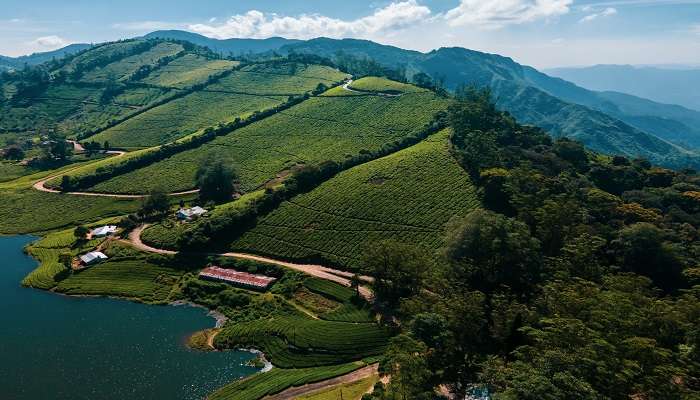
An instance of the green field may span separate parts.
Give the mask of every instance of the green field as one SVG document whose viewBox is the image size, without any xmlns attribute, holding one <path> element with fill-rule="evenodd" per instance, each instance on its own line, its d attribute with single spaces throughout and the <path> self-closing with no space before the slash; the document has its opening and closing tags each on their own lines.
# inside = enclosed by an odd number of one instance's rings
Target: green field
<svg viewBox="0 0 700 400">
<path fill-rule="evenodd" d="M 175 55 L 184 50 L 181 44 L 166 42 L 161 42 L 146 51 L 131 55 L 100 68 L 99 67 L 85 74 L 81 79 L 85 81 L 106 81 L 111 78 L 122 80 L 126 79 L 143 65 L 153 65 L 161 58 Z"/>
<path fill-rule="evenodd" d="M 475 190 L 467 174 L 448 153 L 446 130 L 412 147 L 343 172 L 310 192 L 293 198 L 259 221 L 256 227 L 246 233 L 232 244 L 232 249 L 296 260 L 321 259 L 346 267 L 358 267 L 358 258 L 366 247 L 381 240 L 392 239 L 436 249 L 441 245 L 443 226 L 453 216 L 462 215 L 479 206 Z"/>
<path fill-rule="evenodd" d="M 155 70 L 141 81 L 145 83 L 162 86 L 182 88 L 206 81 L 209 76 L 217 74 L 236 66 L 238 62 L 226 60 L 211 60 L 196 54 L 185 54 L 184 56 L 177 58 L 166 65 Z"/>
<path fill-rule="evenodd" d="M 249 322 L 238 322 L 226 325 L 215 339 L 215 347 L 220 348 L 230 348 L 250 346 L 261 349 L 274 365 L 284 368 L 300 368 L 336 364 L 360 359 L 381 354 L 385 348 L 389 337 L 388 330 L 375 324 L 326 321 L 301 317 L 279 316 L 270 317 Z"/>
<path fill-rule="evenodd" d="M 177 154 L 167 159 L 96 185 L 91 190 L 99 192 L 132 193 L 143 193 L 158 185 L 172 192 L 193 188 L 196 169 L 208 158 L 221 160 L 231 165 L 239 175 L 243 190 L 248 191 L 256 189 L 281 172 L 297 164 L 316 163 L 328 160 L 342 161 L 363 151 L 375 151 L 398 140 L 418 133 L 433 119 L 435 114 L 447 107 L 447 100 L 440 98 L 429 92 L 422 92 L 393 97 L 371 96 L 315 97 L 291 108 L 205 144 L 200 147 Z"/>
<path fill-rule="evenodd" d="M 219 389 L 208 397 L 211 400 L 257 400 L 269 395 L 276 394 L 288 388 L 321 381 L 349 373 L 365 365 L 359 362 L 314 368 L 286 369 L 274 368 L 270 371 L 263 373 L 257 374 L 251 377 L 234 382 Z"/>
<path fill-rule="evenodd" d="M 145 147 L 163 144 L 193 133 L 207 127 L 230 122 L 237 118 L 244 118 L 255 112 L 281 104 L 292 94 L 298 95 L 314 89 L 320 82 L 329 83 L 334 79 L 339 81 L 345 76 L 329 68 L 320 71 L 314 70 L 320 77 L 306 77 L 306 75 L 290 75 L 285 73 L 289 68 L 284 64 L 277 68 L 273 68 L 267 65 L 259 66 L 250 66 L 234 72 L 202 90 L 190 94 L 149 110 L 90 138 L 99 142 L 108 141 L 118 147 Z M 304 73 L 305 69 L 298 68 L 296 73 Z M 257 69 L 263 69 L 266 73 L 259 73 Z"/>
<path fill-rule="evenodd" d="M 335 400 L 339 399 L 348 400 L 360 400 L 363 395 L 369 390 L 371 389 L 378 379 L 376 375 L 350 383 L 341 385 L 315 393 L 299 397 L 298 400 Z"/>
<path fill-rule="evenodd" d="M 366 77 L 352 82 L 349 86 L 350 89 L 366 92 L 393 93 L 399 94 L 400 93 L 406 93 L 427 92 L 430 90 L 411 85 L 375 77 Z"/>
</svg>

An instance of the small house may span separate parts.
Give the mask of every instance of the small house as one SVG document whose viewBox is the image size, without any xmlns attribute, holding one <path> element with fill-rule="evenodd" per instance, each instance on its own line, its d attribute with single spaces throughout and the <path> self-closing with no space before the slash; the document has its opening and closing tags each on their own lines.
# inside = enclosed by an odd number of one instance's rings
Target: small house
<svg viewBox="0 0 700 400">
<path fill-rule="evenodd" d="M 270 277 L 263 275 L 256 275 L 244 272 L 214 266 L 210 266 L 202 270 L 199 274 L 200 279 L 224 282 L 249 289 L 264 290 L 268 288 L 272 283 L 276 281 L 276 278 Z"/>
<path fill-rule="evenodd" d="M 201 215 L 205 214 L 208 210 L 198 206 L 190 208 L 181 208 L 176 214 L 178 219 L 183 220 L 190 220 Z"/>
<path fill-rule="evenodd" d="M 80 261 L 81 265 L 85 266 L 85 267 L 93 265 L 101 262 L 109 258 L 101 252 L 97 251 L 93 251 L 81 256 L 80 257 Z"/>
<path fill-rule="evenodd" d="M 103 226 L 95 229 L 91 231 L 91 235 L 93 238 L 98 237 L 104 237 L 109 236 L 115 234 L 117 230 L 117 226 L 111 225 L 106 225 L 108 226 Z"/>
</svg>

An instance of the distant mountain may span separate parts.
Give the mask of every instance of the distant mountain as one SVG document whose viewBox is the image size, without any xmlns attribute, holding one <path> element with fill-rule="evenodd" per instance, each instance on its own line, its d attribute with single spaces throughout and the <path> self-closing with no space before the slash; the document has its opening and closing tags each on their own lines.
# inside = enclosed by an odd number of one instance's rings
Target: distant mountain
<svg viewBox="0 0 700 400">
<path fill-rule="evenodd" d="M 17 57 L 0 56 L 0 68 L 11 69 L 22 68 L 25 64 L 32 65 L 37 65 L 51 60 L 54 58 L 58 59 L 70 54 L 73 54 L 93 46 L 90 44 L 72 44 L 65 47 L 52 51 L 35 53 L 28 55 Z"/>
<path fill-rule="evenodd" d="M 678 104 L 691 109 L 700 110 L 700 68 L 688 69 L 652 67 L 638 67 L 627 65 L 596 65 L 596 66 L 577 68 L 560 68 L 545 70 L 545 73 L 570 81 L 588 89 L 603 91 L 615 91 L 642 97 L 664 103 Z"/>
<path fill-rule="evenodd" d="M 386 66 L 406 69 L 408 75 L 423 71 L 435 79 L 442 79 L 448 88 L 453 89 L 462 84 L 491 87 L 500 107 L 510 112 L 522 122 L 542 127 L 556 137 L 561 136 L 576 138 L 596 150 L 606 153 L 645 157 L 659 164 L 675 167 L 700 166 L 698 156 L 690 147 L 700 146 L 700 134 L 692 124 L 700 115 L 691 110 L 671 106 L 661 105 L 631 96 L 624 97 L 587 90 L 558 78 L 553 78 L 530 67 L 520 65 L 507 57 L 460 48 L 443 48 L 426 53 L 411 51 L 363 40 L 318 38 L 285 46 L 280 51 L 306 52 L 333 58 L 338 52 L 371 58 Z M 683 122 L 670 118 L 671 111 L 683 117 Z"/>
<path fill-rule="evenodd" d="M 251 53 L 262 53 L 279 50 L 283 46 L 299 42 L 298 40 L 288 39 L 277 37 L 262 39 L 228 39 L 222 40 L 210 38 L 195 33 L 177 30 L 163 30 L 150 33 L 143 37 L 148 39 L 153 38 L 177 40 L 187 41 L 200 46 L 206 47 L 218 53 L 222 53 L 225 55 L 241 55 Z"/>
</svg>

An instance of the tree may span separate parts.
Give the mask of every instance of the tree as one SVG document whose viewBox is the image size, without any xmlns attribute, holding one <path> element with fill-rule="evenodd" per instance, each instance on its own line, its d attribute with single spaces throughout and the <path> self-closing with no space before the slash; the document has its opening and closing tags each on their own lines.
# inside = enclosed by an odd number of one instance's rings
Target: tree
<svg viewBox="0 0 700 400">
<path fill-rule="evenodd" d="M 432 259 L 428 258 L 423 250 L 414 246 L 388 240 L 369 247 L 364 254 L 361 262 L 368 274 L 375 278 L 374 287 L 377 300 L 385 303 L 391 307 L 396 306 L 402 298 L 406 298 L 418 294 L 422 287 L 423 281 L 427 271 L 431 270 Z"/>
<path fill-rule="evenodd" d="M 74 235 L 77 239 L 79 241 L 85 240 L 88 233 L 89 233 L 89 229 L 83 225 L 78 225 L 74 230 Z"/>
<path fill-rule="evenodd" d="M 200 201 L 204 202 L 209 201 L 222 202 L 230 200 L 234 192 L 235 187 L 234 182 L 237 177 L 233 170 L 220 161 L 211 162 L 207 161 L 199 167 L 196 176 L 196 182 L 199 189 L 199 195 Z"/>
<path fill-rule="evenodd" d="M 57 138 L 52 140 L 49 149 L 49 156 L 55 159 L 63 161 L 72 155 L 73 151 L 73 146 L 61 138 Z"/>
<path fill-rule="evenodd" d="M 7 149 L 4 154 L 4 158 L 10 160 L 22 160 L 25 156 L 24 152 L 20 147 L 16 146 L 12 146 Z"/>
<path fill-rule="evenodd" d="M 425 344 L 406 335 L 399 335 L 391 339 L 386 354 L 386 359 L 382 362 L 381 369 L 383 373 L 392 376 L 389 385 L 389 392 L 394 395 L 394 399 L 409 400 L 429 400 L 434 398 L 434 388 L 432 384 L 432 373 L 433 369 L 429 363 L 427 357 L 428 350 Z"/>
<path fill-rule="evenodd" d="M 448 273 L 449 279 L 459 285 L 467 284 L 472 287 L 490 293 L 502 286 L 506 286 L 518 293 L 525 294 L 539 280 L 540 270 L 539 241 L 532 237 L 527 226 L 522 222 L 485 210 L 475 210 L 463 218 L 454 219 L 448 223 L 445 254 L 450 266 Z"/>
<path fill-rule="evenodd" d="M 141 207 L 138 212 L 142 217 L 146 217 L 157 216 L 162 215 L 168 212 L 170 208 L 168 197 L 163 191 L 157 190 L 153 190 L 148 196 L 144 198 Z"/>
<path fill-rule="evenodd" d="M 73 187 L 73 181 L 71 177 L 67 175 L 63 175 L 61 178 L 61 182 L 60 186 L 61 190 L 65 192 L 71 190 Z"/>
<path fill-rule="evenodd" d="M 106 151 L 108 151 L 111 147 L 109 141 L 105 141 L 103 145 L 103 149 Z"/>
<path fill-rule="evenodd" d="M 65 252 L 60 254 L 58 259 L 60 264 L 62 264 L 66 269 L 70 269 L 72 265 L 72 261 L 73 257 L 70 253 Z"/>
<path fill-rule="evenodd" d="M 362 282 L 359 275 L 356 273 L 351 276 L 350 280 L 351 288 L 355 289 L 356 293 L 356 295 L 359 299 L 360 295 L 360 287 Z"/>
</svg>

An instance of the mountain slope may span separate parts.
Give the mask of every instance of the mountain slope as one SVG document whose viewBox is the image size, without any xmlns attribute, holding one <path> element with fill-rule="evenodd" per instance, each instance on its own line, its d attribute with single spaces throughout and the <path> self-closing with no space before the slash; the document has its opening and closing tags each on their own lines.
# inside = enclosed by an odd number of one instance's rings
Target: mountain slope
<svg viewBox="0 0 700 400">
<path fill-rule="evenodd" d="M 559 68 L 544 70 L 547 74 L 561 78 L 591 90 L 604 91 L 616 91 L 650 99 L 658 102 L 676 104 L 696 110 L 700 110 L 700 93 L 697 89 L 700 85 L 700 69 L 668 69 L 649 67 L 638 67 L 627 65 L 598 65 L 589 67 L 573 68 Z"/>
<path fill-rule="evenodd" d="M 58 59 L 68 55 L 73 54 L 91 47 L 93 46 L 89 44 L 72 44 L 65 47 L 55 50 L 47 52 L 34 53 L 30 55 L 15 57 L 0 56 L 0 69 L 4 68 L 7 69 L 13 69 L 22 68 L 25 64 L 30 65 L 37 65 L 51 60 L 55 58 Z"/>
<path fill-rule="evenodd" d="M 660 136 L 672 128 L 667 124 L 658 136 L 648 133 L 605 111 L 619 108 L 608 98 L 602 98 L 592 92 L 558 79 L 551 78 L 529 67 L 523 66 L 506 57 L 459 48 L 443 48 L 426 53 L 404 50 L 367 41 L 350 39 L 338 40 L 320 38 L 285 46 L 280 50 L 312 53 L 333 58 L 340 52 L 362 57 L 370 57 L 381 64 L 394 68 L 405 68 L 408 76 L 422 71 L 452 89 L 465 84 L 480 87 L 491 87 L 500 107 L 510 112 L 521 122 L 542 127 L 555 136 L 566 136 L 576 138 L 596 150 L 607 153 L 646 157 L 656 163 L 673 167 L 700 166 L 698 156 L 691 151 L 664 140 Z M 636 125 L 661 125 L 655 120 L 644 120 L 632 115 Z M 620 112 L 627 120 L 628 115 Z"/>
<path fill-rule="evenodd" d="M 145 39 L 152 39 L 156 38 L 160 39 L 181 40 L 190 42 L 197 45 L 207 47 L 216 52 L 226 55 L 241 55 L 251 53 L 262 53 L 277 50 L 284 46 L 298 42 L 298 40 L 288 39 L 277 37 L 262 39 L 237 39 L 239 38 L 221 40 L 208 37 L 194 33 L 176 30 L 163 30 L 150 33 L 144 36 Z"/>
</svg>

